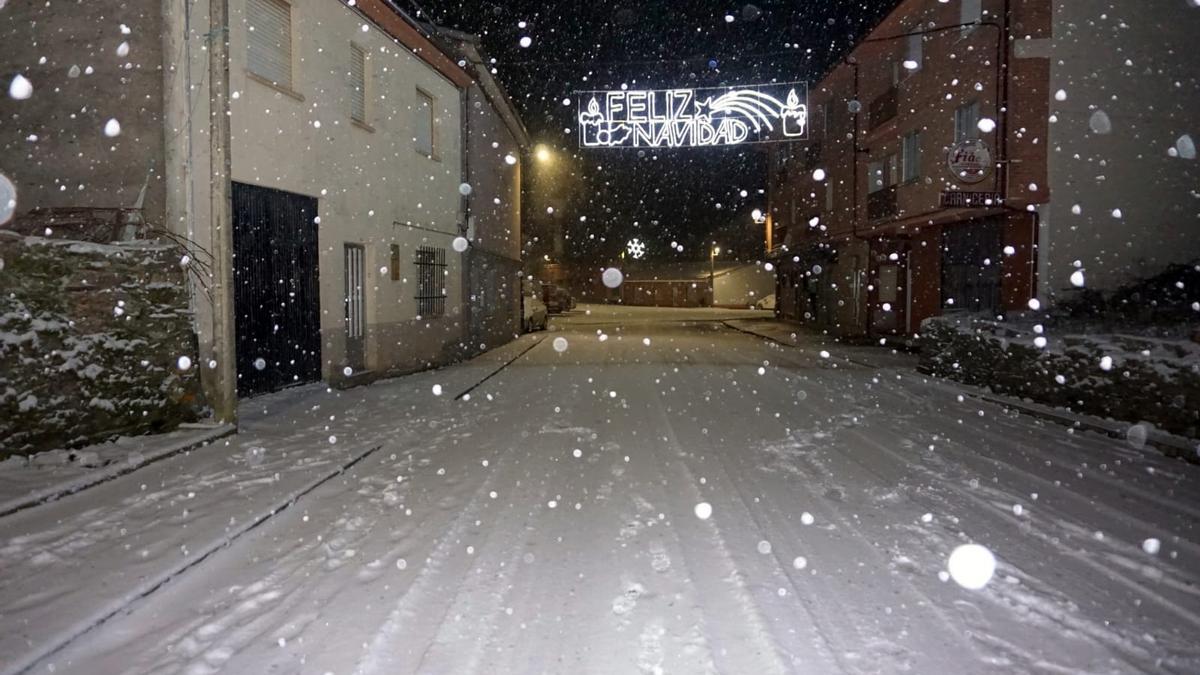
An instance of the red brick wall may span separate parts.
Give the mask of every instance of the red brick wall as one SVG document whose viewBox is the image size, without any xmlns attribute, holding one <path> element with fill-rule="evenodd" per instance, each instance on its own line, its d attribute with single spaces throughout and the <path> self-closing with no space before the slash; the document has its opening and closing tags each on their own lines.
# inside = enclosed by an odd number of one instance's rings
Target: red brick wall
<svg viewBox="0 0 1200 675">
<path fill-rule="evenodd" d="M 1031 213 L 1013 213 L 1005 220 L 1003 234 L 1003 247 L 1012 246 L 1015 252 L 1011 255 L 1004 255 L 1002 259 L 1001 276 L 1001 306 L 1006 310 L 1022 310 L 1027 308 L 1028 300 L 1036 293 L 1036 216 Z"/>
<path fill-rule="evenodd" d="M 932 227 L 921 230 L 913 239 L 909 256 L 912 278 L 912 325 L 915 331 L 919 331 L 920 322 L 924 319 L 941 314 L 940 264 L 941 260 L 940 248 L 941 240 L 941 227 Z"/>
</svg>

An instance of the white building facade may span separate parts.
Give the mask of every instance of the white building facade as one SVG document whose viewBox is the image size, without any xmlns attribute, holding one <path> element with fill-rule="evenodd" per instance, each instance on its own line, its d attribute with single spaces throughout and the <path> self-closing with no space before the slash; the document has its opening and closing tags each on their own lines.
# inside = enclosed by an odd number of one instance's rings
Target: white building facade
<svg viewBox="0 0 1200 675">
<path fill-rule="evenodd" d="M 387 2 L 366 0 L 351 6 L 337 0 L 230 0 L 229 69 L 233 211 L 234 299 L 238 392 L 246 396 L 316 379 L 351 384 L 442 364 L 460 355 L 465 329 L 462 257 L 454 241 L 466 235 L 464 192 L 464 92 L 473 80 Z M 167 228 L 205 248 L 211 242 L 208 55 L 202 47 L 208 31 L 206 0 L 189 5 L 169 3 L 163 50 L 167 76 L 166 217 Z M 209 297 L 196 294 L 197 329 L 202 360 L 218 334 Z"/>
</svg>

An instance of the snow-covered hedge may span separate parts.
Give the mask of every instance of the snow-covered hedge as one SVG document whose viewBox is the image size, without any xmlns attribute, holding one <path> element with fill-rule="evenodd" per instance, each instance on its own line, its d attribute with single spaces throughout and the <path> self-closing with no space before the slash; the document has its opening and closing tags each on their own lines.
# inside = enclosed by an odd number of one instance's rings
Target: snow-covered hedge
<svg viewBox="0 0 1200 675">
<path fill-rule="evenodd" d="M 1148 422 L 1165 431 L 1193 438 L 1200 437 L 1200 345 L 1188 339 L 1186 330 L 1178 331 L 1178 337 L 1157 337 L 1109 332 L 1074 333 L 1080 326 L 1037 324 L 1034 320 L 993 321 L 978 317 L 937 317 L 921 323 L 921 367 L 929 373 L 988 388 L 993 391 L 1083 413 L 1130 422 Z"/>
<path fill-rule="evenodd" d="M 195 421 L 202 406 L 196 369 L 196 350 L 179 250 L 170 245 L 143 241 L 110 245 L 29 237 L 0 230 L 0 457 L 90 444 L 115 437 L 170 429 L 185 421 Z M 191 367 L 180 371 L 180 356 Z"/>
</svg>

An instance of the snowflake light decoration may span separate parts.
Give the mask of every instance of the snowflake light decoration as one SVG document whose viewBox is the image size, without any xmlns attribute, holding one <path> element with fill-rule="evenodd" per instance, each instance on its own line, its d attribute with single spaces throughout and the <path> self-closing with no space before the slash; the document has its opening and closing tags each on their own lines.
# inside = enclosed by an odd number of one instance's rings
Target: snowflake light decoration
<svg viewBox="0 0 1200 675">
<path fill-rule="evenodd" d="M 630 256 L 635 259 L 641 259 L 646 254 L 646 245 L 638 239 L 634 238 L 627 243 L 627 251 Z"/>
</svg>

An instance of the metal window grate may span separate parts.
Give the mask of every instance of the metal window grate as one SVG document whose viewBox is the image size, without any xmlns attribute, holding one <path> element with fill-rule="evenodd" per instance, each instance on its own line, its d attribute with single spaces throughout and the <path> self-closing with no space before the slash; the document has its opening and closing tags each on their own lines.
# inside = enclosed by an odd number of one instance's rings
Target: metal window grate
<svg viewBox="0 0 1200 675">
<path fill-rule="evenodd" d="M 351 118 L 355 121 L 366 124 L 366 59 L 365 52 L 356 45 L 351 45 L 351 54 L 349 78 Z"/>
<path fill-rule="evenodd" d="M 414 263 L 416 267 L 418 286 L 418 293 L 415 297 L 418 304 L 418 317 L 438 317 L 444 315 L 446 297 L 444 281 L 446 274 L 446 249 L 420 245 L 415 252 Z"/>
<path fill-rule="evenodd" d="M 292 89 L 292 31 L 290 6 L 280 0 L 248 0 L 247 11 L 249 35 L 247 45 L 248 68 L 254 74 L 287 89 Z"/>
</svg>

